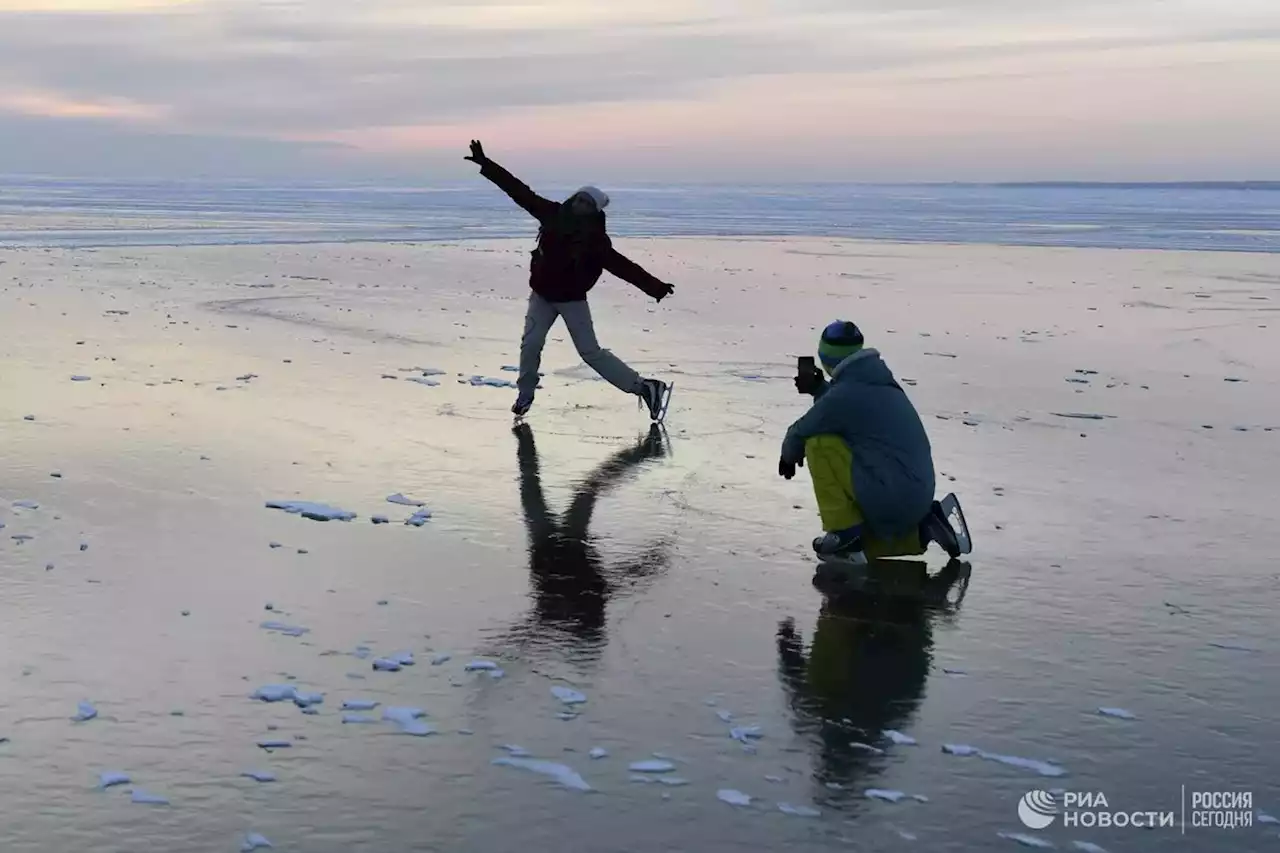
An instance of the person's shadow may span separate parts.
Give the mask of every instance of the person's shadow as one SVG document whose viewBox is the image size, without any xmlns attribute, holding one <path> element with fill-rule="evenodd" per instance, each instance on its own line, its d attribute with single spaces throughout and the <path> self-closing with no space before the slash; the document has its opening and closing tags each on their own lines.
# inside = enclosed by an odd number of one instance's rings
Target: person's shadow
<svg viewBox="0 0 1280 853">
<path fill-rule="evenodd" d="M 528 617 L 513 630 L 509 638 L 529 652 L 531 646 L 556 647 L 575 656 L 596 657 L 607 641 L 606 610 L 609 601 L 664 572 L 669 558 L 670 542 L 664 539 L 650 544 L 633 556 L 606 567 L 589 529 L 598 499 L 645 463 L 665 457 L 668 453 L 661 428 L 654 424 L 640 441 L 613 454 L 576 486 L 569 507 L 557 517 L 548 506 L 542 487 L 540 463 L 531 427 L 522 423 L 515 427 L 522 511 L 529 539 L 528 553 L 533 607 Z"/>
<path fill-rule="evenodd" d="M 921 703 L 932 660 L 932 630 L 935 619 L 953 616 L 967 592 L 970 565 L 955 560 L 935 576 L 929 577 L 924 563 L 895 560 L 893 565 L 881 565 L 875 570 L 901 572 L 906 577 L 917 578 L 914 594 L 881 595 L 858 592 L 826 595 L 807 655 L 791 618 L 781 621 L 777 634 L 780 680 L 792 711 L 794 731 L 812 742 L 816 759 L 813 777 L 823 786 L 821 797 L 828 802 L 862 796 L 862 788 L 875 786 L 857 783 L 880 767 L 890 743 L 886 732 L 906 729 Z"/>
</svg>

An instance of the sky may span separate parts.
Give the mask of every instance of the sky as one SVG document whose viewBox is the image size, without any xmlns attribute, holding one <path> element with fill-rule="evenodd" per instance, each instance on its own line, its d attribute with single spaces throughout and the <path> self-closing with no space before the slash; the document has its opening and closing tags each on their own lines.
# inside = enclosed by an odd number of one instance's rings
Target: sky
<svg viewBox="0 0 1280 853">
<path fill-rule="evenodd" d="M 489 154 L 524 178 L 612 181 L 1131 181 L 1280 179 L 1280 0 L 550 0 L 0 0 L 0 173 L 106 178 L 126 177 L 431 182 L 465 181 L 476 169 L 461 159 L 471 138 L 481 138 Z"/>
</svg>

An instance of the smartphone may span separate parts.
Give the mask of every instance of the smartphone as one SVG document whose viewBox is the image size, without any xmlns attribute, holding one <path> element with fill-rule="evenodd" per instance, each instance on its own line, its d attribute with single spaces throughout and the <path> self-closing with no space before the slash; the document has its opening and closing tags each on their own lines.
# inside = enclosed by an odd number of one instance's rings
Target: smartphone
<svg viewBox="0 0 1280 853">
<path fill-rule="evenodd" d="M 811 375 L 817 371 L 815 358 L 811 356 L 802 356 L 798 358 L 797 367 L 798 375 L 802 376 Z"/>
</svg>

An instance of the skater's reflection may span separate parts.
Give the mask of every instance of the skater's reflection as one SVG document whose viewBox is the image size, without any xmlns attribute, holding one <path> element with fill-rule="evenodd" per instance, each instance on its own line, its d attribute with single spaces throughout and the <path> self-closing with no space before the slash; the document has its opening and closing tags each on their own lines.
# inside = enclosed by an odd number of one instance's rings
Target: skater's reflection
<svg viewBox="0 0 1280 853">
<path fill-rule="evenodd" d="M 779 675 L 793 712 L 794 730 L 812 741 L 816 754 L 815 779 L 826 787 L 819 795 L 828 802 L 862 795 L 862 789 L 875 785 L 859 784 L 859 778 L 881 765 L 883 757 L 865 747 L 885 748 L 885 730 L 905 731 L 921 702 L 931 662 L 932 629 L 937 618 L 947 619 L 961 603 L 968 584 L 969 565 L 955 560 L 932 578 L 922 562 L 894 561 L 872 566 L 871 571 L 902 573 L 916 589 L 905 590 L 897 583 L 897 596 L 829 592 L 820 612 L 807 656 L 791 618 L 783 621 L 778 628 Z"/>
<path fill-rule="evenodd" d="M 571 651 L 594 655 L 605 642 L 606 605 L 609 599 L 662 572 L 667 564 L 669 542 L 659 541 L 620 563 L 604 566 L 589 529 L 598 497 L 619 484 L 644 463 L 667 455 L 662 433 L 656 424 L 642 440 L 613 454 L 576 486 L 568 509 L 558 517 L 550 511 L 543 492 L 538 455 L 530 426 L 521 423 L 513 430 L 517 439 L 521 502 L 529 540 L 529 565 L 533 611 L 529 620 L 517 630 L 521 643 L 573 647 Z"/>
</svg>

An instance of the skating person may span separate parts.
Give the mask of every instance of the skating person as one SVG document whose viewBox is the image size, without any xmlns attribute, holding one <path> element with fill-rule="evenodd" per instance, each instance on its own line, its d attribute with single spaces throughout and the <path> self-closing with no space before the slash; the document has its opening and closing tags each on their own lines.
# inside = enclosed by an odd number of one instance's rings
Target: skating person
<svg viewBox="0 0 1280 853">
<path fill-rule="evenodd" d="M 531 289 L 521 344 L 517 399 L 511 411 L 519 417 L 527 413 L 534 401 L 545 338 L 558 317 L 563 319 L 580 357 L 602 377 L 621 391 L 638 396 L 648 408 L 652 419 L 659 422 L 664 416 L 671 388 L 661 380 L 644 378 L 598 342 L 586 296 L 606 270 L 659 301 L 672 294 L 674 287 L 657 279 L 613 248 L 607 232 L 604 210 L 610 201 L 604 191 L 585 185 L 562 203 L 542 197 L 485 155 L 480 142 L 472 140 L 467 159 L 481 166 L 481 174 L 500 188 L 540 223 L 537 247 L 532 253 L 529 284 Z"/>
<path fill-rule="evenodd" d="M 817 352 L 823 369 L 796 375 L 797 391 L 816 397 L 811 409 L 789 428 L 782 446 L 779 473 L 789 481 L 798 465 L 808 464 L 824 533 L 812 543 L 819 558 L 864 563 L 869 559 L 923 554 L 930 543 L 935 541 L 954 559 L 969 549 L 967 529 L 962 542 L 941 504 L 934 500 L 935 478 L 930 442 L 918 413 L 876 350 L 865 348 L 862 332 L 851 322 L 835 321 L 823 331 Z M 832 378 L 827 383 L 822 371 Z"/>
</svg>

